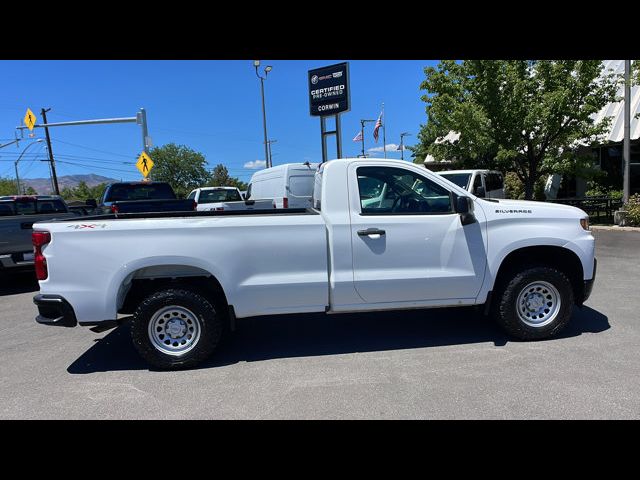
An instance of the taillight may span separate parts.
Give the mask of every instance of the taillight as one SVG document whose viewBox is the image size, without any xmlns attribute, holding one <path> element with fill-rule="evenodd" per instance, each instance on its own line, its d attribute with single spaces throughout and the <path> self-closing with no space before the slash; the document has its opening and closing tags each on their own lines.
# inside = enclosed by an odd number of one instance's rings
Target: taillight
<svg viewBox="0 0 640 480">
<path fill-rule="evenodd" d="M 193 203 L 193 209 L 194 211 L 197 210 L 197 201 L 194 200 Z"/>
<path fill-rule="evenodd" d="M 48 244 L 51 240 L 51 236 L 49 232 L 45 231 L 32 231 L 32 241 L 34 248 L 34 259 L 36 276 L 38 280 L 46 280 L 48 277 L 48 273 L 46 260 L 42 252 L 42 247 Z"/>
<path fill-rule="evenodd" d="M 224 207 L 217 207 L 216 206 L 215 211 L 224 211 Z"/>
<path fill-rule="evenodd" d="M 115 204 L 110 206 L 110 209 L 112 213 L 117 213 L 119 212 L 119 208 L 117 204 L 116 206 Z"/>
<path fill-rule="evenodd" d="M 283 199 L 283 208 L 288 208 L 288 199 L 289 198 L 285 197 Z"/>
</svg>

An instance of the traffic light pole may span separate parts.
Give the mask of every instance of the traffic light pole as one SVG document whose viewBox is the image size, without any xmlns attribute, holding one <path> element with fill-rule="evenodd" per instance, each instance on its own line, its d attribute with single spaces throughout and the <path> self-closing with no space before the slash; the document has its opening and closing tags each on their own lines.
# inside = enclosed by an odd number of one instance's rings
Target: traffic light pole
<svg viewBox="0 0 640 480">
<path fill-rule="evenodd" d="M 85 125 L 121 123 L 136 123 L 141 126 L 142 130 L 143 147 L 143 151 L 149 154 L 149 148 L 151 144 L 151 140 L 148 133 L 146 110 L 142 107 L 135 117 L 129 117 L 102 119 L 98 119 L 74 121 L 50 123 L 47 123 L 46 116 L 46 112 L 50 110 L 42 108 L 41 113 L 45 124 L 34 124 L 32 128 L 45 128 L 46 139 L 49 153 L 49 159 L 52 170 L 52 176 L 54 181 L 56 194 L 60 194 L 55 170 L 55 166 L 48 129 L 50 127 Z M 23 131 L 28 126 L 18 126 L 17 129 Z"/>
</svg>

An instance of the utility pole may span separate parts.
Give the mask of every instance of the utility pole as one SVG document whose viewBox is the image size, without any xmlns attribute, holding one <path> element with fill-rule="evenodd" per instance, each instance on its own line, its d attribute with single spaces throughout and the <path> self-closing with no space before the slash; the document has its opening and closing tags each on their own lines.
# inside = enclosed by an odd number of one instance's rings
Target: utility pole
<svg viewBox="0 0 640 480">
<path fill-rule="evenodd" d="M 55 192 L 56 195 L 60 195 L 59 187 L 55 167 L 55 163 L 52 150 L 49 132 L 47 124 L 46 112 L 50 111 L 52 108 L 47 109 L 41 108 L 41 114 L 45 127 L 45 133 L 49 158 L 51 169 L 54 186 Z"/>
<path fill-rule="evenodd" d="M 625 83 L 624 102 L 624 133 L 623 156 L 624 167 L 623 172 L 623 199 L 624 203 L 628 203 L 630 192 L 630 109 L 631 97 L 630 78 L 630 60 L 625 60 L 625 68 L 624 79 Z"/>
</svg>

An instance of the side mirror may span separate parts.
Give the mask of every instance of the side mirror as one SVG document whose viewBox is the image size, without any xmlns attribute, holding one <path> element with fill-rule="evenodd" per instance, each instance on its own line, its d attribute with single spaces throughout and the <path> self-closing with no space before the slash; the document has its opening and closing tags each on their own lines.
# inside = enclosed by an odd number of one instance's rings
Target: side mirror
<svg viewBox="0 0 640 480">
<path fill-rule="evenodd" d="M 94 208 L 97 208 L 97 203 L 95 199 L 87 199 L 85 202 L 87 206 Z"/>
<path fill-rule="evenodd" d="M 473 205 L 473 201 L 470 197 L 462 196 L 457 196 L 455 205 L 456 209 L 456 213 L 459 213 L 460 215 L 462 225 L 467 225 L 475 222 L 476 220 L 475 216 L 473 213 L 474 206 Z"/>
<path fill-rule="evenodd" d="M 472 204 L 471 198 L 464 196 L 460 196 L 456 198 L 456 212 L 462 214 L 468 214 L 472 209 L 472 207 L 471 202 Z"/>
<path fill-rule="evenodd" d="M 475 188 L 475 190 L 474 194 L 479 197 L 482 198 L 486 197 L 486 192 L 484 187 L 480 186 L 479 186 Z"/>
</svg>

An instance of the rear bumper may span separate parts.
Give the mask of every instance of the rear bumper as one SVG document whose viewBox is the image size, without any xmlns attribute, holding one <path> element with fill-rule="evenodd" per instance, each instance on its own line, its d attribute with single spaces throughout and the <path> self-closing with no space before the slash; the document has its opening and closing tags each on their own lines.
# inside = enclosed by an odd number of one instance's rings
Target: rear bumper
<svg viewBox="0 0 640 480">
<path fill-rule="evenodd" d="M 4 254 L 0 255 L 0 268 L 6 268 L 29 267 L 34 265 L 33 254 L 33 250 L 29 251 L 10 254 Z"/>
<path fill-rule="evenodd" d="M 38 307 L 39 315 L 35 318 L 36 322 L 45 325 L 61 326 L 66 327 L 76 327 L 77 321 L 74 310 L 71 306 L 62 296 L 47 294 L 38 294 L 33 298 L 34 304 Z"/>
<path fill-rule="evenodd" d="M 595 280 L 596 276 L 597 263 L 597 259 L 594 258 L 593 277 L 589 280 L 584 281 L 584 293 L 582 301 L 583 302 L 587 301 L 591 294 Z"/>
</svg>

